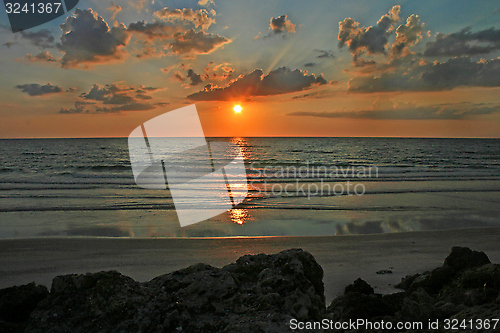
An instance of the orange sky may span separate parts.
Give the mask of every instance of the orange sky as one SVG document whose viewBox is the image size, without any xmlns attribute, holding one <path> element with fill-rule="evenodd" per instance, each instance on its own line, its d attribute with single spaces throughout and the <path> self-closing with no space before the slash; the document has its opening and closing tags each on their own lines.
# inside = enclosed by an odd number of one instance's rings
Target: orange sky
<svg viewBox="0 0 500 333">
<path fill-rule="evenodd" d="M 73 137 L 127 137 L 134 128 L 157 115 L 191 104 L 196 104 L 206 136 L 258 136 L 425 137 L 500 137 L 500 30 L 498 26 L 498 2 L 492 1 L 457 5 L 451 0 L 434 3 L 414 2 L 410 3 L 361 1 L 318 1 L 313 4 L 301 1 L 260 2 L 256 5 L 241 1 L 183 1 L 145 1 L 139 6 L 128 1 L 114 1 L 115 6 L 95 0 L 80 3 L 70 14 L 38 27 L 14 34 L 9 30 L 7 16 L 0 10 L 0 44 L 2 75 L 0 82 L 0 138 Z M 237 115 L 232 109 L 238 103 L 243 111 Z"/>
</svg>

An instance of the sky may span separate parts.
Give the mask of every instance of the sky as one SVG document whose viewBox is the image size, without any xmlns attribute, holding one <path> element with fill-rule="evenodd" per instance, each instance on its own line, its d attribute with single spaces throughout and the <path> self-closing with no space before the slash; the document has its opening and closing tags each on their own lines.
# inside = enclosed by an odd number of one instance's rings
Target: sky
<svg viewBox="0 0 500 333">
<path fill-rule="evenodd" d="M 280 0 L 268 1 L 206 0 L 165 1 L 157 0 L 83 0 L 69 13 L 43 25 L 15 33 L 11 31 L 7 15 L 0 3 L 0 138 L 75 137 L 127 137 L 133 129 L 151 118 L 190 104 L 196 104 L 205 136 L 222 137 L 281 136 L 381 137 L 500 137 L 500 5 L 498 1 L 310 1 Z M 235 105 L 241 105 L 241 112 L 232 111 Z"/>
</svg>

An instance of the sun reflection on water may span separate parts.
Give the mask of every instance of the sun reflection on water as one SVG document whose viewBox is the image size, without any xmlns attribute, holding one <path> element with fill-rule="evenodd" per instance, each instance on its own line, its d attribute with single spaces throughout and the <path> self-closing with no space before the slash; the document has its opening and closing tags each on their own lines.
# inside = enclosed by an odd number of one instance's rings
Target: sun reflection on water
<svg viewBox="0 0 500 333">
<path fill-rule="evenodd" d="M 237 224 L 242 225 L 249 220 L 250 216 L 250 215 L 247 209 L 232 209 L 230 212 L 230 218 L 232 222 Z"/>
</svg>

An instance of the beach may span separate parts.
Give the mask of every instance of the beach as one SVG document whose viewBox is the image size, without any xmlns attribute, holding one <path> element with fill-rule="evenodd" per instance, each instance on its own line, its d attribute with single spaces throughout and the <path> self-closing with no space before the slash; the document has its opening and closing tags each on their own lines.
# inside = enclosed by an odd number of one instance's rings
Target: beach
<svg viewBox="0 0 500 333">
<path fill-rule="evenodd" d="M 116 270 L 140 282 L 201 262 L 219 267 L 233 262 L 241 256 L 248 254 L 264 253 L 269 254 L 292 248 L 300 248 L 311 253 L 324 270 L 326 305 L 336 296 L 342 293 L 345 287 L 359 277 L 365 280 L 373 286 L 376 292 L 389 293 L 399 291 L 392 287 L 407 275 L 432 269 L 441 265 L 453 246 L 465 246 L 477 251 L 484 251 L 494 263 L 500 262 L 500 249 L 498 242 L 500 235 L 500 227 L 488 228 L 463 229 L 368 235 L 303 237 L 206 238 L 164 238 L 142 239 L 110 238 L 40 238 L 5 240 L 0 240 L 0 288 L 24 284 L 34 281 L 49 287 L 53 278 L 58 275 Z"/>
</svg>

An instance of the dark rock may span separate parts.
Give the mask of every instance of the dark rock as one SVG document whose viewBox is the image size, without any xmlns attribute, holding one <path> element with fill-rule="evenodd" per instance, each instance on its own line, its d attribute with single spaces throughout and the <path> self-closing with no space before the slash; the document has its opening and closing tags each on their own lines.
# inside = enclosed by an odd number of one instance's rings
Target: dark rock
<svg viewBox="0 0 500 333">
<path fill-rule="evenodd" d="M 395 288 L 405 290 L 409 290 L 410 287 L 414 280 L 420 276 L 418 273 L 413 275 L 408 275 L 401 280 L 401 282 L 395 285 Z"/>
<path fill-rule="evenodd" d="M 349 293 L 335 298 L 327 309 L 327 312 L 332 314 L 334 320 L 339 321 L 345 321 L 350 319 L 355 320 L 361 318 L 365 318 L 370 320 L 375 318 L 393 314 L 384 302 L 382 296 L 378 294 L 374 294 L 368 295 L 357 292 L 351 292 Z"/>
<path fill-rule="evenodd" d="M 264 332 L 289 332 L 288 322 L 292 317 L 301 320 L 321 320 L 325 311 L 323 279 L 323 271 L 312 255 L 299 249 L 292 249 L 273 255 L 243 256 L 236 263 L 220 268 L 199 264 L 168 274 L 160 276 L 146 283 L 139 283 L 115 271 L 90 274 L 61 276 L 54 279 L 50 294 L 31 315 L 31 321 L 26 331 L 43 333 L 60 332 Z"/>
<path fill-rule="evenodd" d="M 450 283 L 456 272 L 450 267 L 438 267 L 431 272 L 427 272 L 415 278 L 412 282 L 407 290 L 410 292 L 412 292 L 420 288 L 425 289 L 429 293 L 433 294 L 438 293 L 441 288 L 448 283 Z"/>
<path fill-rule="evenodd" d="M 50 294 L 45 286 L 37 285 L 33 282 L 26 285 L 12 287 L 0 290 L 0 320 L 7 322 L 22 322 L 28 320 L 31 312 L 35 309 L 38 303 Z"/>
<path fill-rule="evenodd" d="M 11 332 L 23 332 L 26 327 L 31 312 L 36 308 L 37 304 L 50 294 L 45 286 L 37 285 L 34 282 L 29 284 L 20 286 L 16 286 L 0 290 L 0 332 L 10 333 Z"/>
<path fill-rule="evenodd" d="M 357 292 L 362 294 L 369 295 L 374 293 L 374 289 L 366 282 L 360 278 L 356 279 L 353 284 L 346 286 L 344 293 L 344 294 L 348 294 L 350 292 Z"/>
<path fill-rule="evenodd" d="M 482 266 L 491 263 L 488 257 L 484 252 L 474 251 L 466 247 L 460 247 L 456 246 L 452 248 L 452 251 L 445 260 L 443 266 L 447 266 L 459 271 L 472 268 Z"/>
<path fill-rule="evenodd" d="M 375 294 L 373 288 L 366 282 L 359 277 L 354 283 L 346 287 L 344 295 L 338 297 L 333 300 L 327 310 L 335 320 L 339 321 L 362 318 L 367 319 L 381 318 L 385 316 L 390 316 L 400 309 L 404 298 L 404 293 L 400 293 L 388 295 Z"/>
<path fill-rule="evenodd" d="M 392 270 L 380 270 L 375 273 L 381 275 L 386 274 L 391 274 L 393 273 Z"/>
<path fill-rule="evenodd" d="M 333 300 L 327 310 L 329 318 L 342 321 L 352 319 L 384 320 L 394 323 L 401 321 L 417 321 L 426 322 L 437 319 L 456 319 L 476 322 L 477 319 L 497 319 L 500 315 L 500 265 L 491 264 L 486 254 L 465 248 L 454 247 L 451 253 L 446 259 L 443 266 L 430 271 L 405 277 L 396 287 L 405 291 L 389 295 L 380 295 L 369 291 L 367 283 L 360 279 L 356 280 L 353 284 L 346 287 L 345 294 Z M 465 330 L 463 332 L 478 332 L 481 330 Z M 457 332 L 452 330 L 442 332 Z"/>
</svg>

